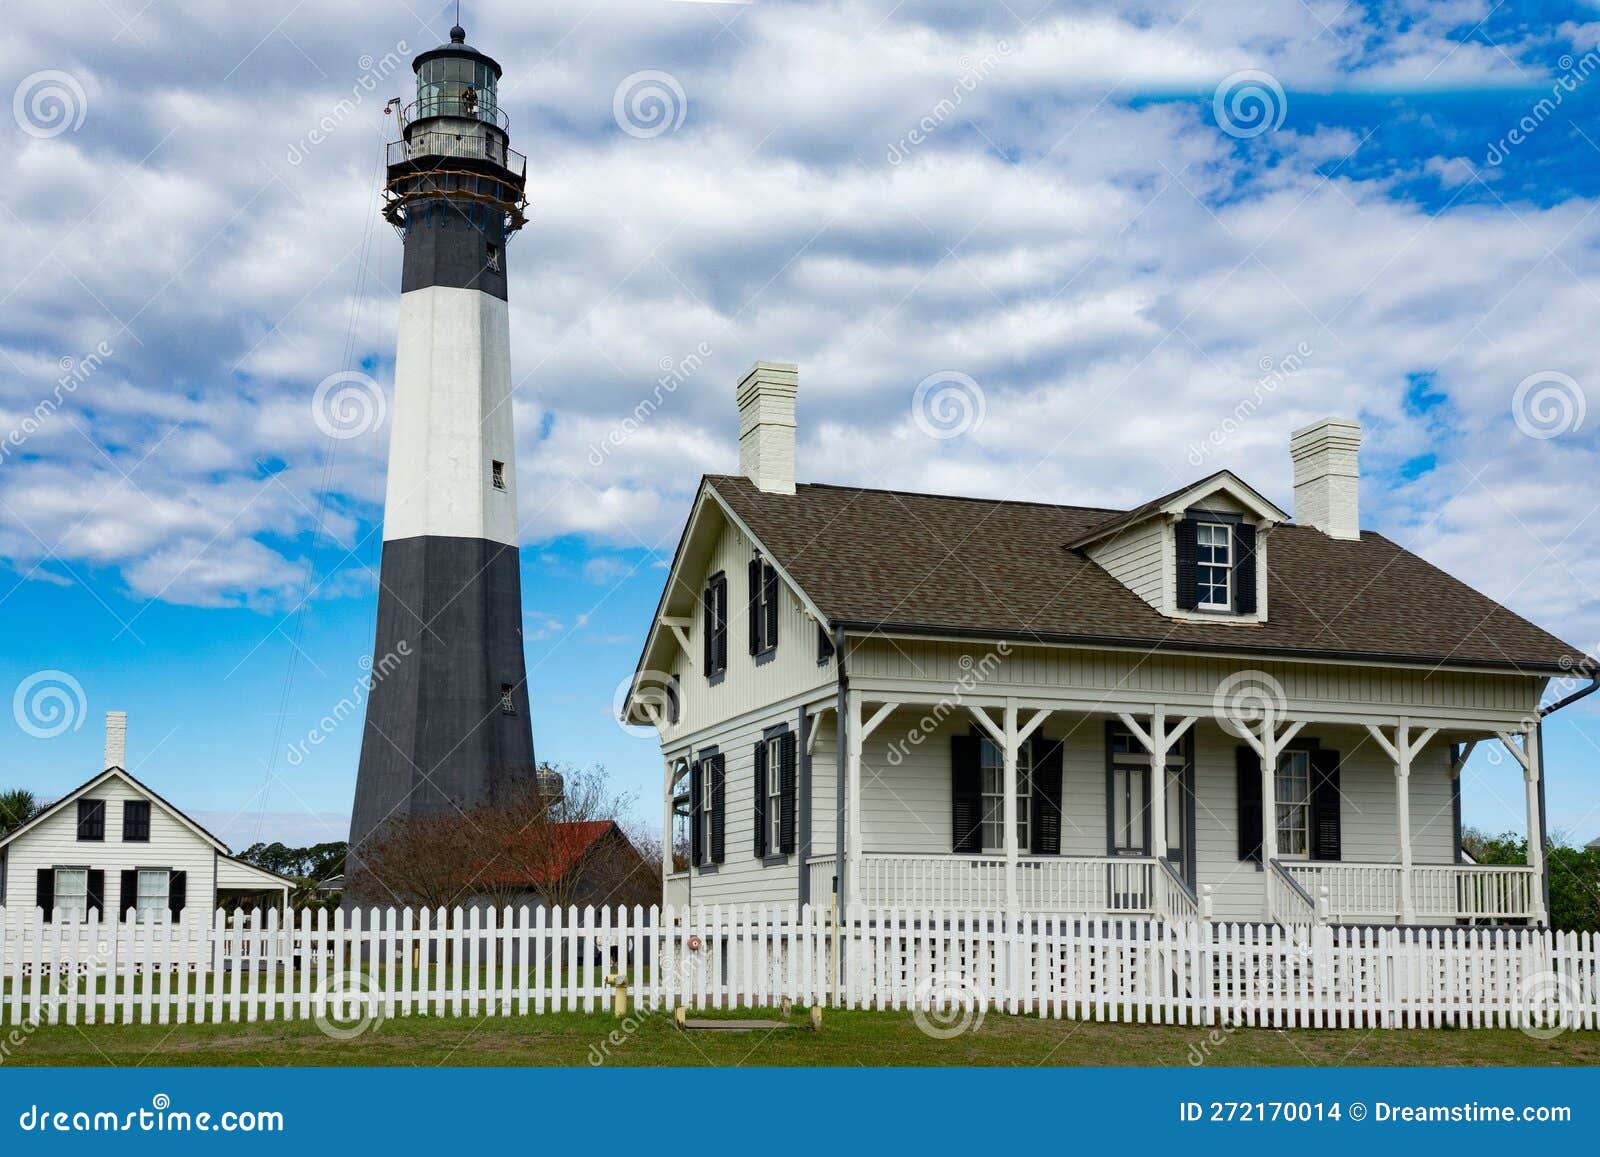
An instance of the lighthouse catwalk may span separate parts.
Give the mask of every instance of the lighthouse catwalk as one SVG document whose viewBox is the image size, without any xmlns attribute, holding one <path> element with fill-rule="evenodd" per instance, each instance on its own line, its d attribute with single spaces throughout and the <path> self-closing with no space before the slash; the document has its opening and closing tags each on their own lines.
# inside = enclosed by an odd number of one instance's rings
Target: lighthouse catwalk
<svg viewBox="0 0 1600 1157">
<path fill-rule="evenodd" d="M 514 437 L 510 397 L 506 241 L 523 223 L 525 158 L 509 148 L 508 123 L 496 102 L 501 66 L 469 45 L 458 25 L 447 44 L 416 56 L 417 100 L 400 112 L 400 138 L 389 146 L 384 213 L 403 236 L 404 258 L 374 660 L 375 676 L 367 706 L 350 838 L 353 855 L 394 819 L 480 803 L 533 774 L 534 758 L 522 641 Z"/>
</svg>

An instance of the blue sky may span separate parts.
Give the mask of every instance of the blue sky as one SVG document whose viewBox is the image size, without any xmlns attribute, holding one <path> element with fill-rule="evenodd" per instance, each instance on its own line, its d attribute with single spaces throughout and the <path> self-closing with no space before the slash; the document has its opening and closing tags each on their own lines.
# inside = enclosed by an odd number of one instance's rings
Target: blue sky
<svg viewBox="0 0 1600 1157">
<path fill-rule="evenodd" d="M 542 759 L 608 766 L 652 821 L 657 749 L 611 722 L 698 475 L 736 465 L 733 382 L 756 357 L 801 363 L 799 473 L 803 479 L 1125 506 L 1225 464 L 1289 506 L 1288 430 L 1330 412 L 1365 423 L 1363 520 L 1588 651 L 1600 640 L 1600 523 L 1594 508 L 1600 170 L 1600 17 L 1588 4 L 984 5 L 600 3 L 468 4 L 470 39 L 502 61 L 515 145 L 530 156 L 530 224 L 509 248 L 526 628 L 536 745 Z M 385 99 L 409 95 L 409 56 L 444 39 L 454 10 L 354 0 L 268 12 L 111 0 L 13 10 L 0 57 L 7 155 L 17 159 L 0 202 L 0 433 L 16 433 L 0 463 L 0 691 L 57 670 L 83 690 L 67 731 L 37 739 L 0 711 L 0 780 L 52 796 L 97 770 L 104 710 L 127 709 L 135 771 L 230 839 L 341 837 L 353 784 L 360 728 L 346 723 L 302 760 L 293 746 L 358 685 L 371 647 L 387 424 L 334 440 L 315 419 L 317 384 L 344 371 L 389 389 L 401 249 L 375 210 Z M 1600 723 L 1587 703 L 1548 727 L 1551 826 L 1587 840 L 1600 833 Z M 910 413 L 916 383 L 947 370 L 969 375 L 985 394 L 985 422 L 963 438 L 930 441 Z M 1498 829 L 1522 824 L 1518 777 L 1480 758 L 1467 778 L 1468 821 Z M 703 363 L 644 426 L 597 454 L 663 372 L 703 348 Z M 1302 364 L 1196 466 L 1190 458 L 1264 374 L 1302 347 Z M 630 119 L 626 96 L 642 84 L 663 97 L 666 120 Z M 1544 428 L 1527 409 L 1542 390 L 1558 409 Z"/>
</svg>

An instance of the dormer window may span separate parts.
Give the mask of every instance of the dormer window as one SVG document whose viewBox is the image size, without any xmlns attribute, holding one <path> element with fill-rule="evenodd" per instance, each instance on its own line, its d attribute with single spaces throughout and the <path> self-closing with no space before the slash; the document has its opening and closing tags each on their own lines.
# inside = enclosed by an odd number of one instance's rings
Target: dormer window
<svg viewBox="0 0 1600 1157">
<path fill-rule="evenodd" d="M 1233 595 L 1233 563 L 1232 528 L 1223 523 L 1201 522 L 1196 526 L 1197 608 L 1205 610 L 1230 611 L 1234 610 Z"/>
<path fill-rule="evenodd" d="M 1193 509 L 1175 524 L 1176 570 L 1176 602 L 1178 610 L 1253 617 L 1257 612 L 1257 527 L 1237 516 Z"/>
</svg>

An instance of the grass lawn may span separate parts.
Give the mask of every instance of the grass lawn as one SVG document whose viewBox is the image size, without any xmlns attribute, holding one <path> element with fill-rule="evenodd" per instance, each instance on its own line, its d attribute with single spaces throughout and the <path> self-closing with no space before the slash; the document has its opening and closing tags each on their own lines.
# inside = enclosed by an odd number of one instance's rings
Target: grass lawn
<svg viewBox="0 0 1600 1157">
<path fill-rule="evenodd" d="M 827 1012 L 821 1033 L 809 1031 L 798 1014 L 791 1029 L 742 1033 L 678 1032 L 667 1014 L 644 1016 L 630 1034 L 610 1015 L 555 1014 L 489 1018 L 407 1017 L 384 1021 L 351 1040 L 332 1039 L 311 1022 L 165 1026 L 43 1026 L 13 1042 L 8 1028 L 0 1028 L 0 1065 L 221 1065 L 683 1065 L 755 1066 L 1088 1065 L 1189 1066 L 1199 1058 L 1212 1065 L 1600 1065 L 1600 1033 L 1570 1033 L 1544 1041 L 1513 1030 L 1229 1030 L 1048 1020 L 990 1013 L 977 1029 L 946 1041 L 922 1033 L 908 1012 Z M 776 1009 L 710 1015 L 779 1019 Z"/>
</svg>

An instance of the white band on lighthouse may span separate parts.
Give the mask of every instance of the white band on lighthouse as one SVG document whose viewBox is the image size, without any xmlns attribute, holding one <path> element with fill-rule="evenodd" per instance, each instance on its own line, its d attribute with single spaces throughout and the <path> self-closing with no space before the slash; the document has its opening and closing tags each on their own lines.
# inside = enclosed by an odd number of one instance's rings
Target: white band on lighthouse
<svg viewBox="0 0 1600 1157">
<path fill-rule="evenodd" d="M 510 397 L 508 302 L 476 289 L 430 286 L 401 294 L 393 412 L 383 541 L 432 536 L 478 539 L 513 545 L 517 542 L 514 436 Z"/>
</svg>

